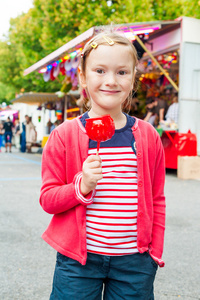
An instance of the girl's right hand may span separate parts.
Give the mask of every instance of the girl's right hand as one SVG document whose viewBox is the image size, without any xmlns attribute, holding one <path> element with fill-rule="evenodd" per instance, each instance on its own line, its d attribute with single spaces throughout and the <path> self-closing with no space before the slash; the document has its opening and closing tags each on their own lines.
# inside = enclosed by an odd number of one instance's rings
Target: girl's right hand
<svg viewBox="0 0 200 300">
<path fill-rule="evenodd" d="M 101 159 L 99 155 L 91 155 L 87 157 L 83 164 L 82 173 L 83 174 L 80 187 L 82 195 L 84 196 L 88 194 L 90 192 L 95 189 L 98 181 L 99 180 L 103 178 L 101 162 Z"/>
</svg>

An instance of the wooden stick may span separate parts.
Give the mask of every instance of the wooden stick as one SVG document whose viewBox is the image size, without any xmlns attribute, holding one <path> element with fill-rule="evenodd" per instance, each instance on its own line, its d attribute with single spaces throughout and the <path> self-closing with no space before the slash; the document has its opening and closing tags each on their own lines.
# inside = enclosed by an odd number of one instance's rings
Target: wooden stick
<svg viewBox="0 0 200 300">
<path fill-rule="evenodd" d="M 139 37 L 134 32 L 131 28 L 130 31 L 134 34 L 136 39 L 138 42 L 142 47 L 148 54 L 151 58 L 156 64 L 166 77 L 172 85 L 176 90 L 178 93 L 179 89 L 178 86 L 176 84 L 162 67 L 159 63 L 151 53 L 146 47 Z"/>
<path fill-rule="evenodd" d="M 100 142 L 97 142 L 97 151 L 96 155 L 99 155 Z"/>
</svg>

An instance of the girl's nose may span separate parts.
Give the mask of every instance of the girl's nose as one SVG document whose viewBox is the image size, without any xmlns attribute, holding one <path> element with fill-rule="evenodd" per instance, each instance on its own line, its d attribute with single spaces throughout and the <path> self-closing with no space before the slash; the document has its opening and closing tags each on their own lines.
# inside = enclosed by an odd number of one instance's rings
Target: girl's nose
<svg viewBox="0 0 200 300">
<path fill-rule="evenodd" d="M 108 73 L 106 79 L 106 85 L 113 86 L 111 85 L 116 85 L 117 83 L 116 75 L 113 73 Z"/>
</svg>

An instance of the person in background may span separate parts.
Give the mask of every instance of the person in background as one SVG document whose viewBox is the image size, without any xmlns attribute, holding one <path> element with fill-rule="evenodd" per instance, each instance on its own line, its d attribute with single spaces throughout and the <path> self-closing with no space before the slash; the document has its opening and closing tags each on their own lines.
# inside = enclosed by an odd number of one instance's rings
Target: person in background
<svg viewBox="0 0 200 300">
<path fill-rule="evenodd" d="M 59 123 L 57 119 L 52 125 L 50 129 L 50 134 L 59 124 Z"/>
<path fill-rule="evenodd" d="M 19 119 L 16 119 L 15 122 L 15 145 L 17 149 L 20 149 L 20 135 L 21 133 L 20 128 L 20 124 Z"/>
<path fill-rule="evenodd" d="M 175 93 L 175 94 L 172 100 L 172 104 L 169 107 L 166 114 L 166 121 L 170 123 L 174 123 L 178 124 L 179 110 L 178 97 L 178 93 Z"/>
<path fill-rule="evenodd" d="M 167 101 L 161 98 L 155 98 L 155 103 L 154 110 L 155 108 L 155 113 L 157 116 L 157 124 L 154 125 L 158 125 L 161 122 L 165 120 L 165 117 L 168 107 Z M 156 120 L 155 121 L 156 123 Z"/>
<path fill-rule="evenodd" d="M 10 119 L 10 117 L 8 117 L 6 122 L 4 124 L 4 128 L 3 126 L 5 133 L 4 132 L 5 136 L 5 147 L 6 151 L 5 151 L 6 153 L 9 147 L 9 152 L 11 152 L 12 140 L 13 133 L 12 133 L 14 126 Z"/>
<path fill-rule="evenodd" d="M 51 222 L 42 237 L 49 244 L 57 251 L 57 258 L 51 295 L 49 300 L 62 299 L 86 300 L 103 299 L 112 300 L 125 299 L 154 300 L 153 284 L 158 266 L 163 267 L 164 263 L 162 258 L 165 224 L 165 200 L 164 191 L 165 175 L 164 152 L 161 140 L 156 130 L 148 123 L 124 113 L 123 109 L 130 103 L 135 80 L 137 62 L 137 53 L 134 47 L 127 38 L 116 33 L 103 33 L 95 36 L 85 46 L 81 55 L 80 80 L 82 87 L 87 90 L 91 103 L 91 109 L 75 119 L 67 120 L 52 131 L 43 150 L 42 163 L 42 185 L 40 195 L 40 204 L 45 211 L 53 215 Z M 115 132 L 111 139 L 101 143 L 98 156 L 96 154 L 97 142 L 89 139 L 85 127 L 87 119 L 99 117 L 109 114 L 115 123 Z"/>
<path fill-rule="evenodd" d="M 155 111 L 154 106 L 155 108 L 155 102 L 153 97 L 148 97 L 146 100 L 146 116 L 144 117 L 144 121 L 148 122 L 149 123 L 154 126 L 154 124 L 156 117 Z"/>
<path fill-rule="evenodd" d="M 53 125 L 53 124 L 50 119 L 49 119 L 46 126 L 47 130 L 46 128 L 47 132 L 47 134 L 50 134 L 51 130 L 51 128 Z"/>
<path fill-rule="evenodd" d="M 26 148 L 28 153 L 31 153 L 31 149 L 34 142 L 36 142 L 36 133 L 34 124 L 32 122 L 32 117 L 28 117 L 28 119 L 26 116 Z"/>
<path fill-rule="evenodd" d="M 1 149 L 3 141 L 3 137 L 4 133 L 3 125 L 4 124 L 0 123 L 0 151 L 1 153 Z"/>
<path fill-rule="evenodd" d="M 20 137 L 20 149 L 22 153 L 26 152 L 26 122 L 25 120 L 22 124 L 22 131 Z M 26 114 L 25 118 L 27 121 L 28 116 Z"/>
<path fill-rule="evenodd" d="M 167 102 L 163 99 L 159 98 L 156 97 L 154 101 L 153 101 L 148 105 L 149 109 L 149 110 L 145 118 L 144 117 L 144 121 L 146 121 L 150 123 L 155 127 L 156 127 L 160 124 L 159 123 L 165 120 L 165 116 L 168 108 Z"/>
</svg>

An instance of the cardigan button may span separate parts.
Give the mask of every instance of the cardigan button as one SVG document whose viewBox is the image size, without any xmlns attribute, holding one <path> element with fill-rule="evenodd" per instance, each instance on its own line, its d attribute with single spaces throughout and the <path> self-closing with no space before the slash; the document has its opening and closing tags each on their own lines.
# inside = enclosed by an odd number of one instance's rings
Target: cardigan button
<svg viewBox="0 0 200 300">
<path fill-rule="evenodd" d="M 138 152 L 137 155 L 137 157 L 141 157 L 142 156 L 141 152 Z"/>
<path fill-rule="evenodd" d="M 142 181 L 139 181 L 138 183 L 138 187 L 142 187 L 143 185 Z"/>
</svg>

